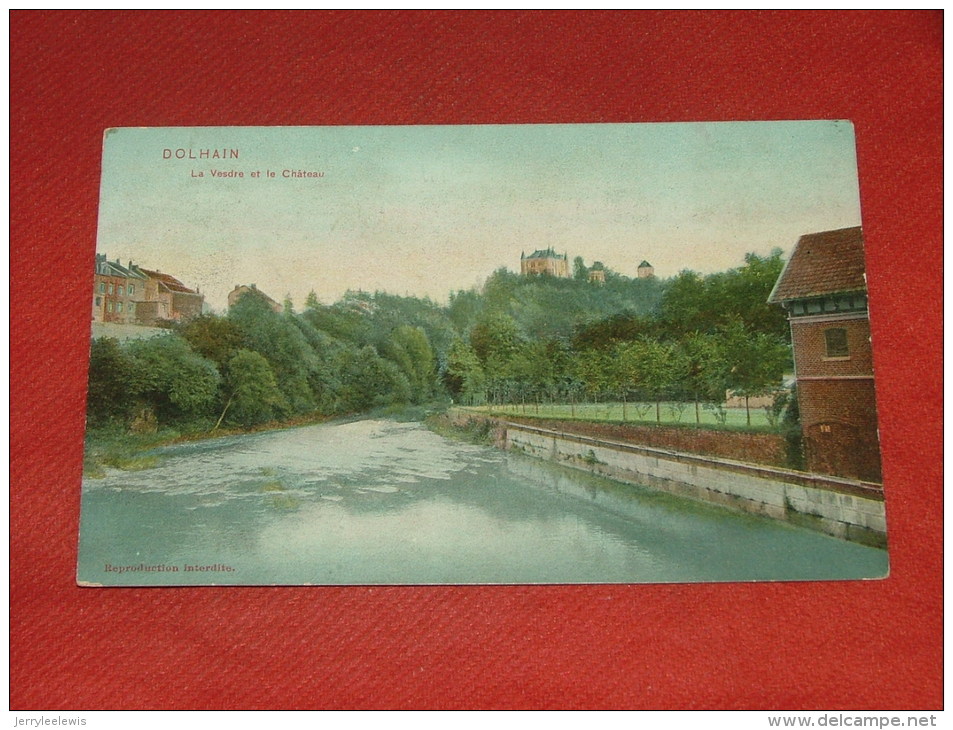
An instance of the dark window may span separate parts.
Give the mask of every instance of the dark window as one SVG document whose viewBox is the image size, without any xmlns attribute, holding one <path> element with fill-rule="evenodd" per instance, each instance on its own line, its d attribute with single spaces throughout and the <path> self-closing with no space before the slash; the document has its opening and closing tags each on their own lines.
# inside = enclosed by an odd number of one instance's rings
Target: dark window
<svg viewBox="0 0 953 730">
<path fill-rule="evenodd" d="M 840 328 L 833 328 L 825 330 L 826 356 L 829 358 L 844 358 L 849 357 L 849 349 L 846 329 Z"/>
</svg>

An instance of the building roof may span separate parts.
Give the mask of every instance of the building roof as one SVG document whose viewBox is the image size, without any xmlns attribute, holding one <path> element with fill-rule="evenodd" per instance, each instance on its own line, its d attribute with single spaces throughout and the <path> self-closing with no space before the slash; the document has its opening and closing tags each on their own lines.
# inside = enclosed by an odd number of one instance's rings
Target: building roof
<svg viewBox="0 0 953 730">
<path fill-rule="evenodd" d="M 170 275 L 155 271 L 139 268 L 141 272 L 150 278 L 154 279 L 170 291 L 175 292 L 191 294 L 197 294 L 197 292 L 187 287 L 178 280 Z"/>
<path fill-rule="evenodd" d="M 567 254 L 557 254 L 554 249 L 550 247 L 550 248 L 543 250 L 537 250 L 524 258 L 531 259 L 546 258 L 563 259 L 567 258 Z"/>
<path fill-rule="evenodd" d="M 132 262 L 129 262 L 129 266 L 125 267 L 121 265 L 119 259 L 110 262 L 105 254 L 96 254 L 95 259 L 95 273 L 100 275 L 130 278 L 137 278 L 144 279 L 144 276 Z"/>
<path fill-rule="evenodd" d="M 768 300 L 772 303 L 842 293 L 866 290 L 863 237 L 860 226 L 803 235 L 798 241 L 793 253 L 785 265 Z"/>
<path fill-rule="evenodd" d="M 652 268 L 652 266 L 648 261 L 644 260 L 639 264 L 638 268 Z"/>
<path fill-rule="evenodd" d="M 270 305 L 274 309 L 280 311 L 281 305 L 264 292 L 258 289 L 255 283 L 248 285 L 237 285 L 228 296 L 231 307 L 238 299 L 246 294 L 252 294 L 260 298 Z"/>
</svg>

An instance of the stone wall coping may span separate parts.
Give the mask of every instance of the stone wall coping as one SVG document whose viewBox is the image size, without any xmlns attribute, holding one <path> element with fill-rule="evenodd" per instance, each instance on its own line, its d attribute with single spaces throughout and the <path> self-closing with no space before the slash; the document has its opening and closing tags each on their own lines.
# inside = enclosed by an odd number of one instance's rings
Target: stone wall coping
<svg viewBox="0 0 953 730">
<path fill-rule="evenodd" d="M 821 490 L 865 498 L 882 502 L 884 498 L 882 485 L 839 477 L 753 464 L 726 459 L 652 447 L 558 431 L 500 419 L 505 428 L 573 441 L 579 443 L 683 463 L 717 468 L 721 470 L 784 482 Z"/>
</svg>

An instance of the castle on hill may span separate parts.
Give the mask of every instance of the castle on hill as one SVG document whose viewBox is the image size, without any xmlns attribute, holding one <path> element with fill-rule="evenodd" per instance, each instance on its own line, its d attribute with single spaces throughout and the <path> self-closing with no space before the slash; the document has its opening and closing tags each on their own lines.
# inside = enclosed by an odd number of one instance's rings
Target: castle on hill
<svg viewBox="0 0 953 730">
<path fill-rule="evenodd" d="M 559 254 L 550 246 L 546 249 L 536 250 L 528 256 L 522 251 L 521 256 L 521 275 L 525 276 L 534 275 L 548 275 L 560 278 L 567 278 L 571 276 L 568 259 L 568 253 Z M 605 283 L 605 267 L 602 262 L 596 261 L 588 271 L 588 280 L 593 283 Z M 643 260 L 637 270 L 638 279 L 654 277 L 654 269 L 648 261 Z"/>
<path fill-rule="evenodd" d="M 561 278 L 569 278 L 570 274 L 567 253 L 559 254 L 551 247 L 544 250 L 537 250 L 526 257 L 525 252 L 521 253 L 521 274 L 525 276 L 546 274 Z"/>
</svg>

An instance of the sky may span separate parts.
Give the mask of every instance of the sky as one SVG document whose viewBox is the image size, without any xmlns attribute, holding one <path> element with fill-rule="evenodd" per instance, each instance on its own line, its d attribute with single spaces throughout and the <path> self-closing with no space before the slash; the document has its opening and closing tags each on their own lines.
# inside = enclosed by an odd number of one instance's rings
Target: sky
<svg viewBox="0 0 953 730">
<path fill-rule="evenodd" d="M 687 268 L 704 274 L 741 266 L 746 252 L 765 254 L 778 247 L 789 253 L 801 234 L 861 225 L 853 126 L 845 121 L 643 124 L 321 127 L 118 128 L 105 134 L 97 250 L 110 258 L 171 274 L 188 286 L 201 289 L 213 310 L 224 311 L 227 294 L 235 285 L 252 283 L 278 301 L 289 295 L 299 311 L 311 290 L 326 304 L 336 301 L 349 289 L 418 296 L 446 302 L 451 292 L 478 286 L 500 266 L 518 272 L 521 253 L 550 247 L 634 278 L 640 261 L 649 260 L 659 277 L 670 277 Z M 201 158 L 202 150 L 238 150 L 238 159 Z M 244 177 L 214 177 L 212 171 L 240 171 Z M 324 175 L 298 178 L 284 171 L 304 171 Z"/>
</svg>

